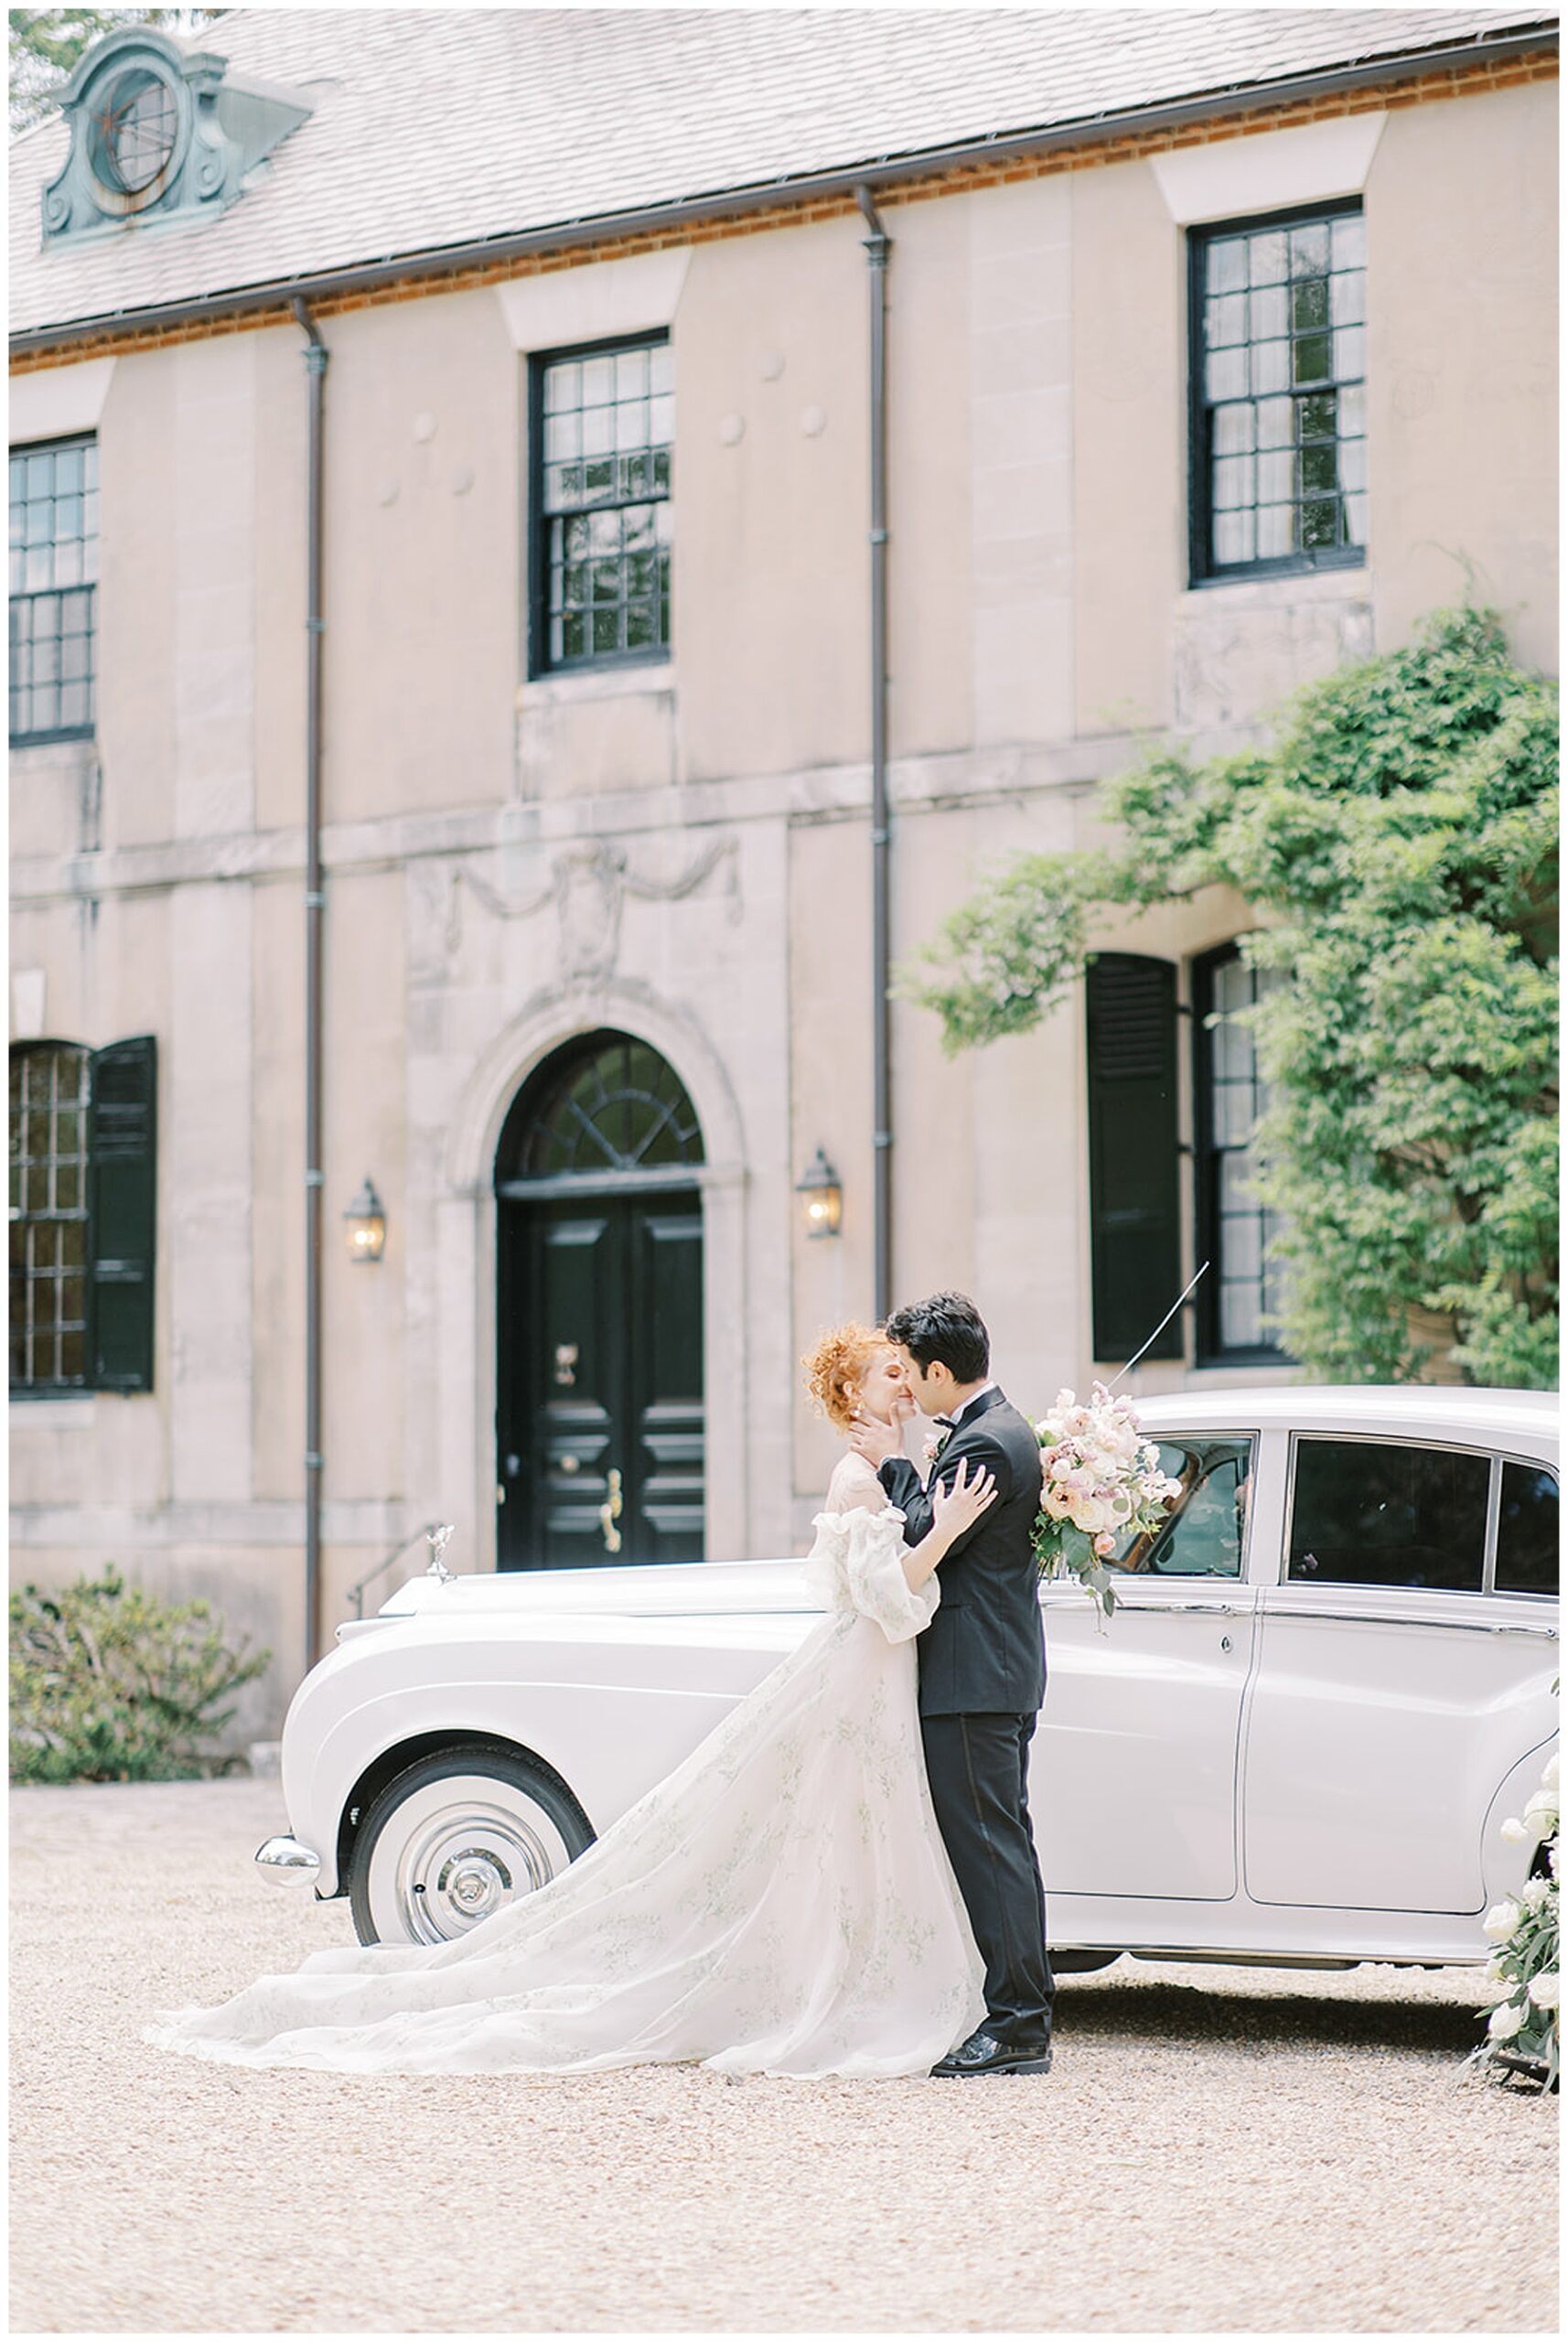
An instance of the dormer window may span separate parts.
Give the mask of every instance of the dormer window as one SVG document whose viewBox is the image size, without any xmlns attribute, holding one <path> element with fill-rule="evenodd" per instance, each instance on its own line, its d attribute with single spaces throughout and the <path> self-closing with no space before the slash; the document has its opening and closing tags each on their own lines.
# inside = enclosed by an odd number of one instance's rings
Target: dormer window
<svg viewBox="0 0 1568 2342">
<path fill-rule="evenodd" d="M 274 150 L 310 115 L 310 103 L 293 91 L 231 72 L 226 58 L 187 47 L 149 26 L 137 24 L 109 34 L 84 56 L 60 94 L 60 108 L 71 129 L 70 146 L 64 167 L 41 198 L 45 244 L 124 231 L 128 226 L 214 218 L 241 197 Z"/>
<path fill-rule="evenodd" d="M 107 81 L 92 113 L 89 146 L 95 177 L 112 197 L 142 205 L 155 197 L 175 157 L 179 130 L 179 108 L 175 91 L 164 74 L 139 65 L 130 67 Z"/>
</svg>

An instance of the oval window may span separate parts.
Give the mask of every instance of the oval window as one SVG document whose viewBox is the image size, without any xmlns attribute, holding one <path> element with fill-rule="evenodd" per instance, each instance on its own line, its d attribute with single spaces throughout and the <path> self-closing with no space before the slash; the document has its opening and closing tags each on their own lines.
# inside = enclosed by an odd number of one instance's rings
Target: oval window
<svg viewBox="0 0 1568 2342">
<path fill-rule="evenodd" d="M 174 90 L 162 76 L 138 66 L 114 77 L 92 109 L 91 167 L 103 186 L 118 196 L 133 198 L 147 194 L 166 173 L 172 160 L 178 134 L 178 108 Z"/>
</svg>

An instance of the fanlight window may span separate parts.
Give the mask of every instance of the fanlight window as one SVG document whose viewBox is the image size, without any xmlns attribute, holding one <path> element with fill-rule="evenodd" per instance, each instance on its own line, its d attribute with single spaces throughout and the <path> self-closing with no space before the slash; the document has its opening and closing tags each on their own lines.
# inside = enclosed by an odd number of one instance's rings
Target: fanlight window
<svg viewBox="0 0 1568 2342">
<path fill-rule="evenodd" d="M 630 1174 L 699 1166 L 704 1159 L 699 1120 L 685 1090 L 669 1065 L 653 1048 L 624 1034 L 598 1033 L 578 1048 L 550 1062 L 541 1084 L 525 1094 L 516 1134 L 509 1130 L 500 1152 L 502 1177 L 541 1179 L 564 1176 Z"/>
</svg>

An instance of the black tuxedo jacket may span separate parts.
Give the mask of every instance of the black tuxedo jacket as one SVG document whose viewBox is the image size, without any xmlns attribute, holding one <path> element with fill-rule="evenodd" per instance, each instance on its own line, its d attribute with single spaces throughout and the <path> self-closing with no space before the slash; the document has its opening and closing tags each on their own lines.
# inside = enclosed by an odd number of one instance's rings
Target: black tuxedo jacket
<svg viewBox="0 0 1568 2342">
<path fill-rule="evenodd" d="M 941 1599 L 930 1624 L 918 1638 L 920 1714 L 1036 1713 L 1044 1698 L 1046 1663 L 1032 1532 L 1040 1504 L 1043 1459 L 1035 1429 L 998 1390 L 983 1392 L 947 1442 L 933 1477 L 949 1486 L 962 1461 L 990 1469 L 997 1488 L 996 1499 L 949 1552 L 938 1568 Z M 913 1465 L 900 1456 L 883 1463 L 878 1477 L 890 1499 L 906 1513 L 906 1543 L 918 1544 L 932 1525 L 931 1505 Z"/>
</svg>

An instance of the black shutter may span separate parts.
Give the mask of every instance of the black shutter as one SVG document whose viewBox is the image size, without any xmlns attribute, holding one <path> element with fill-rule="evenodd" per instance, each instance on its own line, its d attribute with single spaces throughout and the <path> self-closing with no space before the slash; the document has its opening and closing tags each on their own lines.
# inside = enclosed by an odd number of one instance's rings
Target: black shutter
<svg viewBox="0 0 1568 2342">
<path fill-rule="evenodd" d="M 1087 972 L 1089 1136 L 1094 1359 L 1121 1365 L 1139 1348 L 1181 1291 L 1175 965 L 1167 961 L 1110 952 L 1092 959 Z M 1183 1328 L 1179 1314 L 1145 1355 L 1155 1359 L 1183 1356 Z"/>
<path fill-rule="evenodd" d="M 99 1390 L 144 1391 L 152 1388 L 155 1282 L 156 1054 L 155 1039 L 144 1037 L 113 1045 L 92 1056 L 89 1122 L 90 1272 L 89 1302 L 90 1382 Z"/>
</svg>

